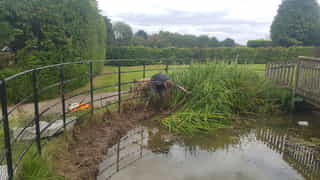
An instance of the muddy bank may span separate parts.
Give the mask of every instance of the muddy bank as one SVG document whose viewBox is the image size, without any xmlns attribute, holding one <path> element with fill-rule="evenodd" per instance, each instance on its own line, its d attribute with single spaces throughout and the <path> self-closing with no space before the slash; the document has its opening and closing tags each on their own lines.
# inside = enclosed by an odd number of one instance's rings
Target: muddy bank
<svg viewBox="0 0 320 180">
<path fill-rule="evenodd" d="M 156 112 L 152 111 L 146 111 L 144 105 L 137 105 L 127 104 L 123 106 L 123 111 L 121 115 L 117 113 L 107 112 L 100 117 L 93 119 L 88 123 L 77 126 L 73 131 L 71 141 L 64 148 L 63 153 L 55 154 L 55 164 L 59 165 L 56 170 L 67 179 L 72 180 L 95 180 L 97 175 L 99 163 L 103 160 L 108 148 L 116 142 L 118 138 L 124 135 L 128 131 L 135 127 L 138 123 L 138 122 L 152 117 L 156 115 Z"/>
</svg>

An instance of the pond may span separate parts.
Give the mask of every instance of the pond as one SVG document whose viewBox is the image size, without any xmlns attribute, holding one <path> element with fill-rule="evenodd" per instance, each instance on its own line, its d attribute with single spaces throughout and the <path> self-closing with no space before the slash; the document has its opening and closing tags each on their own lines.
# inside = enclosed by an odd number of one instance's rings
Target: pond
<svg viewBox="0 0 320 180">
<path fill-rule="evenodd" d="M 238 125 L 229 129 L 222 129 L 205 136 L 191 136 L 193 137 L 176 136 L 170 133 L 165 129 L 153 122 L 145 122 L 143 126 L 129 132 L 127 136 L 123 137 L 120 142 L 113 147 L 109 149 L 106 159 L 100 166 L 100 174 L 97 179 L 129 180 L 223 180 L 320 180 L 320 158 L 319 154 L 320 150 L 320 114 L 310 112 L 305 113 L 268 118 L 264 118 L 257 120 L 248 120 L 246 124 Z M 309 126 L 299 126 L 298 121 L 305 121 L 309 122 Z"/>
</svg>

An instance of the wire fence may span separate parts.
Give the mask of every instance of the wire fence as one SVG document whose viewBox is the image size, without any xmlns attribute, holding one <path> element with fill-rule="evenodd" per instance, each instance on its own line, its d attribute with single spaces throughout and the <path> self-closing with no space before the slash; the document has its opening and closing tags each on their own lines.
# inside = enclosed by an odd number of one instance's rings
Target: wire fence
<svg viewBox="0 0 320 180">
<path fill-rule="evenodd" d="M 4 141 L 0 143 L 0 179 L 13 179 L 24 157 L 34 147 L 36 151 L 36 155 L 41 155 L 44 144 L 48 142 L 46 138 L 58 135 L 64 131 L 73 127 L 74 123 L 85 117 L 93 115 L 95 110 L 112 105 L 117 105 L 118 112 L 121 113 L 121 104 L 126 101 L 133 99 L 127 96 L 130 92 L 125 90 L 127 87 L 136 83 L 136 81 L 132 80 L 127 81 L 123 78 L 126 74 L 141 73 L 140 78 L 147 78 L 147 72 L 163 71 L 167 73 L 171 70 L 170 65 L 190 64 L 192 61 L 174 60 L 148 60 L 146 64 L 144 60 L 99 60 L 93 61 L 84 61 L 56 64 L 33 69 L 19 73 L 1 80 L 0 81 L 0 95 L 2 114 L 2 118 L 0 125 L 3 129 L 0 133 L 0 137 Z M 17 103 L 13 105 L 9 105 L 8 100 L 7 88 L 9 83 L 18 79 L 23 76 L 30 76 L 30 85 L 32 89 L 32 94 L 24 97 Z M 50 83 L 50 85 L 40 88 L 39 77 L 40 71 L 56 69 L 59 81 Z M 67 90 L 66 86 L 70 83 L 84 78 L 88 80 L 89 89 L 71 95 Z M 41 95 L 52 88 L 59 88 L 59 98 L 44 105 L 40 100 Z M 68 111 L 67 107 L 73 100 L 80 101 L 84 104 L 90 104 L 90 108 L 86 111 L 79 113 L 73 113 Z M 87 66 L 87 73 L 76 77 L 66 77 L 65 74 L 68 70 L 68 65 L 79 66 Z M 28 106 L 29 109 L 33 109 L 32 118 L 20 119 L 15 120 L 15 113 L 22 106 Z M 117 82 L 113 84 L 109 84 L 99 87 L 95 87 L 94 78 L 100 76 L 107 76 L 111 78 L 117 77 Z M 94 73 L 94 65 L 101 65 L 101 63 L 110 64 L 118 70 L 116 72 L 100 73 Z M 116 92 L 102 94 L 101 96 L 97 97 L 98 91 L 106 90 L 116 88 Z M 133 61 L 137 69 L 131 70 L 126 70 L 124 64 L 129 64 Z M 187 66 L 174 67 L 174 69 L 186 69 Z M 151 63 L 163 66 L 159 68 L 154 68 Z"/>
</svg>

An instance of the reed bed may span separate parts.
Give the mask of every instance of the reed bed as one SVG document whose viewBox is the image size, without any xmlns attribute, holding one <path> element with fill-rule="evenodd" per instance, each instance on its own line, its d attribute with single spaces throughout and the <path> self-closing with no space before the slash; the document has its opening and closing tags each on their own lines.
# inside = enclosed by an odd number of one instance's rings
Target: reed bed
<svg viewBox="0 0 320 180">
<path fill-rule="evenodd" d="M 216 129 L 230 127 L 232 124 L 232 120 L 239 116 L 257 115 L 276 112 L 280 110 L 287 105 L 291 95 L 288 91 L 280 89 L 264 78 L 262 74 L 258 73 L 243 65 L 222 63 L 207 63 L 205 64 L 192 64 L 188 70 L 178 72 L 174 72 L 170 75 L 175 82 L 192 91 L 192 95 L 188 96 L 177 90 L 171 97 L 171 104 L 173 107 L 184 102 L 178 113 L 162 120 L 162 123 L 174 132 L 191 134 L 196 133 L 206 133 Z"/>
</svg>

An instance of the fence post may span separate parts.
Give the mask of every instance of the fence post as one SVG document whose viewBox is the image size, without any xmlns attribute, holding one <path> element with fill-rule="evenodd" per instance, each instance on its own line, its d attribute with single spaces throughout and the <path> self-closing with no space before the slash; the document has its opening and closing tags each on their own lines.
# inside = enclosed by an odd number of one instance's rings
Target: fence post
<svg viewBox="0 0 320 180">
<path fill-rule="evenodd" d="M 269 61 L 266 65 L 265 71 L 265 75 L 266 79 L 270 79 L 269 76 L 269 71 L 270 63 Z"/>
<path fill-rule="evenodd" d="M 120 168 L 119 164 L 120 162 L 120 143 L 121 139 L 119 138 L 117 145 L 117 158 L 116 167 L 116 171 L 119 172 Z"/>
<path fill-rule="evenodd" d="M 60 90 L 61 100 L 62 108 L 63 124 L 65 130 L 66 128 L 66 113 L 65 98 L 64 92 L 65 93 L 64 87 L 65 89 L 64 84 L 64 67 L 65 66 L 61 65 L 60 70 Z"/>
<path fill-rule="evenodd" d="M 2 116 L 4 137 L 6 158 L 7 168 L 8 176 L 9 180 L 12 180 L 13 178 L 13 172 L 12 153 L 11 149 L 10 132 L 8 116 L 8 111 L 6 87 L 5 81 L 4 80 L 0 80 L 0 93 L 2 112 Z"/>
<path fill-rule="evenodd" d="M 147 78 L 146 77 L 146 66 L 147 65 L 143 64 L 143 79 Z"/>
<path fill-rule="evenodd" d="M 141 141 L 140 148 L 140 157 L 142 160 L 143 154 L 143 143 L 144 139 L 143 135 L 144 131 L 142 127 L 141 129 L 141 133 L 140 131 L 141 135 L 140 133 L 141 137 Z"/>
<path fill-rule="evenodd" d="M 90 86 L 90 94 L 91 110 L 91 115 L 93 115 L 94 111 L 94 101 L 93 86 L 93 64 L 91 61 L 89 64 L 89 70 Z"/>
<path fill-rule="evenodd" d="M 169 68 L 169 66 L 167 62 L 166 65 L 165 70 L 166 74 L 168 74 Z"/>
<path fill-rule="evenodd" d="M 34 108 L 35 122 L 36 133 L 36 137 L 37 149 L 40 156 L 41 154 L 41 140 L 40 123 L 39 106 L 38 86 L 37 79 L 37 69 L 33 69 L 32 74 L 33 93 Z"/>
<path fill-rule="evenodd" d="M 121 66 L 119 63 L 118 68 L 118 112 L 121 113 Z"/>
<path fill-rule="evenodd" d="M 294 79 L 294 83 L 292 92 L 291 107 L 292 112 L 295 108 L 295 97 L 297 89 L 299 85 L 300 69 L 300 63 L 299 58 L 296 65 L 296 69 L 294 77 L 295 77 Z"/>
</svg>

